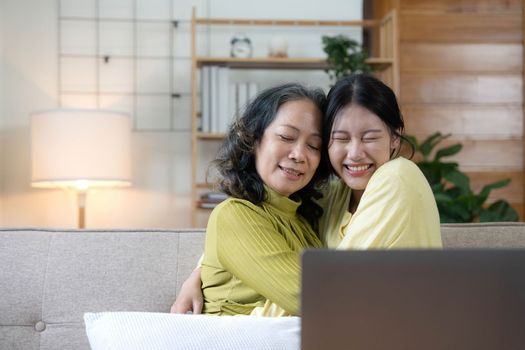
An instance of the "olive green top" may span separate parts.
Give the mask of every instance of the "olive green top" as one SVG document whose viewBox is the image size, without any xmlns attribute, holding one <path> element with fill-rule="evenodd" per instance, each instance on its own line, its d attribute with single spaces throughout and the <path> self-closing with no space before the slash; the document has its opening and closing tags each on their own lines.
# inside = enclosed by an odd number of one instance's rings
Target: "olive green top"
<svg viewBox="0 0 525 350">
<path fill-rule="evenodd" d="M 230 198 L 218 205 L 212 212 L 207 226 L 205 246 L 201 275 L 204 298 L 204 313 L 225 315 L 248 314 L 256 307 L 261 306 L 269 299 L 293 315 L 299 314 L 300 267 L 299 252 L 305 248 L 322 246 L 321 242 L 306 220 L 296 213 L 300 203 L 280 195 L 266 187 L 267 198 L 263 203 L 256 205 L 246 200 Z"/>
</svg>

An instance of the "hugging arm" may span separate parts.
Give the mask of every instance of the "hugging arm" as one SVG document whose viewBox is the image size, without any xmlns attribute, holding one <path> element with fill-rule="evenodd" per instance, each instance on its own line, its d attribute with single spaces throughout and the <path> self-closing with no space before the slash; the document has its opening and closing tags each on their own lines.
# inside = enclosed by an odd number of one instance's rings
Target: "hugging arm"
<svg viewBox="0 0 525 350">
<path fill-rule="evenodd" d="M 201 279 L 201 270 L 200 266 L 193 271 L 183 284 L 175 301 L 171 307 L 170 312 L 180 314 L 189 313 L 198 314 L 202 313 L 203 303 L 203 295 L 201 287 L 202 286 Z"/>
</svg>

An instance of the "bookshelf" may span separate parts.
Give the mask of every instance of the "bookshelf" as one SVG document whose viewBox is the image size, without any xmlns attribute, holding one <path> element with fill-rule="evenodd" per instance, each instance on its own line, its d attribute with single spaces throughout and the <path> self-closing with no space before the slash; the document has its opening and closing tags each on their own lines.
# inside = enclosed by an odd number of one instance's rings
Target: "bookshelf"
<svg viewBox="0 0 525 350">
<path fill-rule="evenodd" d="M 203 200 L 213 191 L 213 184 L 208 184 L 199 179 L 203 170 L 198 168 L 203 148 L 206 144 L 214 143 L 214 147 L 206 146 L 216 152 L 225 135 L 224 132 L 209 127 L 209 123 L 213 123 L 218 117 L 211 97 L 211 108 L 204 101 L 203 96 L 211 92 L 206 90 L 202 79 L 203 71 L 216 68 L 234 70 L 324 70 L 328 67 L 325 58 L 297 57 L 276 58 L 272 57 L 255 57 L 247 58 L 203 56 L 197 53 L 197 37 L 204 34 L 198 32 L 198 27 L 203 25 L 211 27 L 216 26 L 278 26 L 311 27 L 321 28 L 326 27 L 350 27 L 373 28 L 377 29 L 378 51 L 378 56 L 369 58 L 367 62 L 373 67 L 375 75 L 389 85 L 397 94 L 399 90 L 399 62 L 397 22 L 397 15 L 394 9 L 381 19 L 354 21 L 291 20 L 253 19 L 198 18 L 194 7 L 192 14 L 191 25 L 191 118 L 192 126 L 191 149 L 192 165 L 191 169 L 192 223 L 194 227 L 204 227 L 213 205 L 203 204 Z M 211 117 L 211 122 L 205 120 Z"/>
</svg>

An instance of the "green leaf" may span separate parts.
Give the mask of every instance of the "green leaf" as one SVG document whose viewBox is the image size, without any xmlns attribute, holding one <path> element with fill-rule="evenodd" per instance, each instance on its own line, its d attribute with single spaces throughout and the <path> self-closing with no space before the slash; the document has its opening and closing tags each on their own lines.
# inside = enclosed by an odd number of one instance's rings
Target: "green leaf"
<svg viewBox="0 0 525 350">
<path fill-rule="evenodd" d="M 443 136 L 440 132 L 436 132 L 428 137 L 422 142 L 420 146 L 420 150 L 421 154 L 425 157 L 425 159 L 429 156 L 436 145 L 444 139 L 450 136 L 450 134 L 444 135 Z"/>
<path fill-rule="evenodd" d="M 444 187 L 442 183 L 436 183 L 431 186 L 431 188 L 433 193 L 435 194 L 440 193 L 444 191 Z"/>
<path fill-rule="evenodd" d="M 498 200 L 491 205 L 486 209 L 482 210 L 480 214 L 480 222 L 489 222 L 518 221 L 519 218 L 517 212 L 511 207 L 507 201 L 503 200 Z"/>
<path fill-rule="evenodd" d="M 489 195 L 492 190 L 495 189 L 504 187 L 510 184 L 511 180 L 510 178 L 506 179 L 495 182 L 484 186 L 480 192 L 478 196 L 482 202 L 485 202 Z"/>
<path fill-rule="evenodd" d="M 451 215 L 447 213 L 440 213 L 440 223 L 463 223 L 464 221 L 457 217 L 453 215 Z"/>
<path fill-rule="evenodd" d="M 470 181 L 468 177 L 463 173 L 459 171 L 455 170 L 450 172 L 446 174 L 445 179 L 453 184 L 458 188 L 460 189 L 463 194 L 471 193 L 470 188 Z"/>
<path fill-rule="evenodd" d="M 458 169 L 459 166 L 458 163 L 452 162 L 448 163 L 436 161 L 434 161 L 437 165 L 439 168 L 440 173 L 440 177 L 445 178 L 446 178 L 447 175 L 456 171 L 460 171 Z"/>
<path fill-rule="evenodd" d="M 456 218 L 454 222 L 471 222 L 472 216 L 465 203 L 463 203 L 460 201 L 453 201 L 445 206 L 439 205 L 438 207 L 441 216 L 442 213 L 447 216 Z"/>
<path fill-rule="evenodd" d="M 466 207 L 462 204 L 458 202 L 454 202 L 446 205 L 441 205 L 443 204 L 438 203 L 438 207 L 440 218 L 440 222 L 445 223 L 456 223 L 469 222 L 473 219 Z"/>
<path fill-rule="evenodd" d="M 451 156 L 460 152 L 462 148 L 462 144 L 454 144 L 454 145 L 444 148 L 441 149 L 436 152 L 434 159 L 435 161 L 439 161 L 442 157 L 446 157 Z"/>
<path fill-rule="evenodd" d="M 450 203 L 453 199 L 453 198 L 445 193 L 439 192 L 435 193 L 434 192 L 434 196 L 436 201 L 437 202 L 445 204 Z"/>
<path fill-rule="evenodd" d="M 456 187 L 453 187 L 449 188 L 444 192 L 452 198 L 456 199 L 460 197 L 463 193 L 463 192 L 460 188 Z"/>
</svg>

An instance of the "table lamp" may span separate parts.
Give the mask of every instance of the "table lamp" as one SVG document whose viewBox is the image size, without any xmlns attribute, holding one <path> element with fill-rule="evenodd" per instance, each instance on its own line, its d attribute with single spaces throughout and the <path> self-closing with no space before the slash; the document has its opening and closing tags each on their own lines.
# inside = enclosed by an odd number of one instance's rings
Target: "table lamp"
<svg viewBox="0 0 525 350">
<path fill-rule="evenodd" d="M 123 187 L 131 185 L 131 125 L 130 118 L 123 113 L 101 110 L 79 109 L 52 109 L 31 114 L 31 186 L 39 188 L 70 188 L 76 190 L 78 198 L 78 228 L 85 228 L 85 206 L 87 189 L 97 187 Z"/>
</svg>

